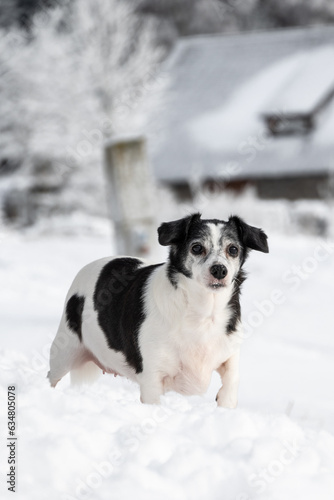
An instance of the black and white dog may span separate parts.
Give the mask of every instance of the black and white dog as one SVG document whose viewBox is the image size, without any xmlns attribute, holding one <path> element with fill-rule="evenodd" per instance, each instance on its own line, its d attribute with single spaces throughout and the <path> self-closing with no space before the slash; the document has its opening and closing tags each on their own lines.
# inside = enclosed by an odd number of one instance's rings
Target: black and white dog
<svg viewBox="0 0 334 500">
<path fill-rule="evenodd" d="M 202 220 L 200 214 L 195 214 L 179 220 L 162 224 L 158 230 L 159 244 L 171 247 L 167 263 L 148 265 L 136 258 L 125 257 L 100 259 L 84 267 L 77 275 L 68 293 L 59 329 L 51 348 L 49 379 L 53 388 L 66 373 L 70 372 L 73 380 L 82 378 L 91 369 L 124 376 L 139 383 L 142 402 L 159 404 L 161 394 L 172 390 L 186 395 L 203 394 L 207 389 L 214 369 L 220 374 L 223 385 L 216 397 L 219 406 L 233 408 L 237 403 L 239 353 L 241 326 L 239 297 L 241 286 L 245 278 L 242 268 L 250 249 L 268 253 L 267 237 L 262 230 L 248 225 L 237 216 L 231 216 L 227 222 L 220 220 Z"/>
</svg>

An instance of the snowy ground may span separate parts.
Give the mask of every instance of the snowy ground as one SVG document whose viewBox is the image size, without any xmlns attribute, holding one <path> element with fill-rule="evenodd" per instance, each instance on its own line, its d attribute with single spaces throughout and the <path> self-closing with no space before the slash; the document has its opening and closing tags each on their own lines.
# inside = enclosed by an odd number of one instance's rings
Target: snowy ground
<svg viewBox="0 0 334 500">
<path fill-rule="evenodd" d="M 332 384 L 334 380 L 334 348 L 332 307 L 334 266 L 334 245 L 315 238 L 270 235 L 270 255 L 253 252 L 246 266 L 250 276 L 244 287 L 243 310 L 246 332 L 242 353 L 239 406 L 237 410 L 217 409 L 214 400 L 219 384 L 218 376 L 214 375 L 208 393 L 203 397 L 184 397 L 171 393 L 163 397 L 161 407 L 140 404 L 138 386 L 126 380 L 105 375 L 92 387 L 72 389 L 66 379 L 53 391 L 46 381 L 48 350 L 57 328 L 65 295 L 75 273 L 83 264 L 112 252 L 109 236 L 41 237 L 8 235 L 2 238 L 0 258 L 1 388 L 1 498 L 12 498 L 6 489 L 7 459 L 8 450 L 5 446 L 7 385 L 17 386 L 17 459 L 17 499 L 50 500 L 91 498 L 101 500 L 173 500 L 291 500 L 296 498 L 329 500 L 334 498 L 334 405 Z"/>
</svg>

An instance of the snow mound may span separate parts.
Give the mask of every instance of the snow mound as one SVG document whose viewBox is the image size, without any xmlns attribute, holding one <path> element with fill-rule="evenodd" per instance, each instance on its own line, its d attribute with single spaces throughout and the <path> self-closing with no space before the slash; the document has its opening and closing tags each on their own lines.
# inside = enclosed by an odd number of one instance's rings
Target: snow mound
<svg viewBox="0 0 334 500">
<path fill-rule="evenodd" d="M 253 412 L 242 408 L 234 411 L 218 409 L 213 400 L 197 397 L 186 398 L 172 393 L 163 397 L 162 406 L 142 405 L 139 401 L 139 388 L 124 379 L 104 376 L 94 386 L 81 389 L 72 389 L 65 383 L 56 391 L 50 388 L 44 374 L 32 372 L 25 385 L 22 376 L 29 367 L 29 358 L 14 351 L 0 351 L 0 362 L 3 367 L 1 374 L 2 400 L 6 400 L 6 386 L 16 380 L 19 384 L 18 443 L 20 467 L 17 498 L 52 499 L 81 499 L 85 498 L 114 499 L 185 499 L 221 498 L 243 500 L 257 498 L 261 493 L 265 499 L 292 499 L 299 495 L 306 499 L 314 499 L 315 495 L 323 500 L 329 500 L 334 489 L 334 437 L 320 427 L 302 426 L 286 415 Z M 18 367 L 21 374 L 18 382 Z"/>
</svg>

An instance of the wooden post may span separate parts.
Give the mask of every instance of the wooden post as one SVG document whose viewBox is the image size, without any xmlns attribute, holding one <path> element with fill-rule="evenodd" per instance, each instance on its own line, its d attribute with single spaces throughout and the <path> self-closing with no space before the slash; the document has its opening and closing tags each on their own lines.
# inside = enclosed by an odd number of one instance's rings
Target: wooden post
<svg viewBox="0 0 334 500">
<path fill-rule="evenodd" d="M 105 153 L 108 186 L 107 197 L 110 208 L 111 218 L 115 226 L 115 241 L 117 253 L 121 255 L 142 256 L 149 252 L 156 237 L 153 206 L 154 184 L 149 172 L 145 141 L 143 137 L 117 138 L 106 146 Z"/>
</svg>

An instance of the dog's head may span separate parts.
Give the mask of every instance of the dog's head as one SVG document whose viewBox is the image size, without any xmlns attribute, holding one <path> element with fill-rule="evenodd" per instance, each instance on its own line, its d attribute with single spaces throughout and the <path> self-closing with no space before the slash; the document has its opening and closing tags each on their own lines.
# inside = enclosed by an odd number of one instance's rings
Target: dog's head
<svg viewBox="0 0 334 500">
<path fill-rule="evenodd" d="M 212 290 L 219 290 L 230 285 L 237 275 L 251 249 L 268 253 L 267 235 L 260 229 L 250 226 L 237 216 L 231 216 L 227 222 L 222 220 L 212 219 L 205 220 L 201 219 L 201 214 L 194 214 L 179 220 L 163 223 L 158 229 L 159 243 L 164 246 L 170 246 L 169 269 L 169 278 L 175 287 L 177 285 L 179 273 Z"/>
</svg>

